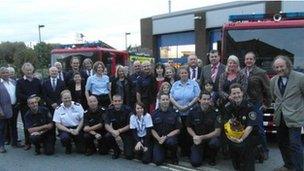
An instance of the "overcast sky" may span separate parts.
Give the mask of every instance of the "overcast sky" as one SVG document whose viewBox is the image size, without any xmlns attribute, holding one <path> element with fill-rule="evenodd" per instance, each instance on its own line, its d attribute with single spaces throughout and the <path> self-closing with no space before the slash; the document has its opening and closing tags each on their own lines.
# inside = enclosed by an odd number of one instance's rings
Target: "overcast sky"
<svg viewBox="0 0 304 171">
<path fill-rule="evenodd" d="M 168 13 L 168 0 L 79 0 L 0 0 L 0 41 L 22 41 L 33 44 L 38 41 L 38 25 L 46 25 L 41 30 L 42 40 L 48 43 L 75 43 L 77 33 L 81 33 L 85 35 L 84 40 L 91 41 L 101 40 L 118 49 L 125 49 L 125 42 L 124 35 L 126 31 L 131 33 L 128 37 L 128 44 L 134 45 L 140 45 L 140 19 L 160 14 Z M 171 0 L 171 8 L 172 12 L 177 11 L 201 7 L 216 4 L 232 1 L 233 0 Z"/>
</svg>

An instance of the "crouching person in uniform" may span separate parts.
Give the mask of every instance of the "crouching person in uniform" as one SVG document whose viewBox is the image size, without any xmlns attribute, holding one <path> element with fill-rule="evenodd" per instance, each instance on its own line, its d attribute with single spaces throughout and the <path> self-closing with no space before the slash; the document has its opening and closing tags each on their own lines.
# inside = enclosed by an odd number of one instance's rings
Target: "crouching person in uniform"
<svg viewBox="0 0 304 171">
<path fill-rule="evenodd" d="M 170 100 L 169 95 L 165 94 L 161 94 L 163 95 L 160 95 L 160 108 L 153 112 L 152 117 L 153 125 L 154 125 L 151 131 L 155 141 L 153 149 L 153 160 L 156 165 L 160 165 L 164 163 L 166 158 L 166 151 L 170 152 L 171 162 L 174 164 L 178 164 L 177 149 L 178 145 L 177 136 L 179 134 L 181 126 L 181 121 L 179 117 L 177 112 L 175 112 L 172 108 L 168 107 L 170 106 Z"/>
<path fill-rule="evenodd" d="M 86 155 L 92 155 L 95 151 L 96 153 L 96 148 L 94 142 L 95 138 L 97 140 L 98 148 L 98 152 L 101 154 L 107 154 L 104 143 L 103 145 L 104 140 L 104 136 L 106 132 L 103 126 L 103 114 L 105 113 L 105 109 L 101 107 L 98 106 L 98 101 L 96 97 L 92 95 L 93 96 L 89 96 L 88 101 L 88 105 L 89 107 L 87 111 L 85 111 L 84 116 L 84 127 L 83 132 L 84 130 L 84 136 Z"/>
<path fill-rule="evenodd" d="M 71 93 L 69 90 L 65 90 L 61 92 L 61 96 L 62 104 L 56 108 L 54 113 L 53 120 L 54 121 L 59 132 L 59 136 L 62 143 L 65 148 L 65 153 L 67 154 L 71 154 L 72 150 L 72 146 L 71 144 L 73 140 L 75 143 L 77 153 L 81 153 L 84 151 L 83 146 L 83 134 L 82 130 L 83 124 L 83 119 L 84 111 L 81 105 L 81 104 L 73 102 L 71 97 Z"/>
<path fill-rule="evenodd" d="M 151 162 L 152 151 L 151 148 L 151 138 L 150 140 L 151 134 L 151 129 L 153 126 L 152 119 L 150 114 L 145 112 L 144 108 L 145 108 L 144 104 L 140 103 L 136 103 L 135 106 L 135 110 L 136 114 L 130 116 L 130 129 L 132 130 L 133 136 L 136 142 L 134 147 L 135 151 L 144 164 L 147 164 Z"/>
<path fill-rule="evenodd" d="M 232 160 L 233 167 L 237 170 L 246 171 L 255 171 L 255 163 L 254 148 L 256 145 L 258 132 L 257 127 L 257 117 L 254 111 L 253 105 L 244 99 L 244 93 L 240 84 L 235 83 L 230 86 L 230 97 L 229 97 L 231 101 L 225 105 L 226 111 L 222 118 L 224 126 L 225 136 L 226 140 L 228 143 Z"/>
<path fill-rule="evenodd" d="M 202 165 L 203 158 L 209 158 L 209 164 L 213 166 L 216 165 L 216 156 L 218 151 L 220 147 L 220 140 L 219 138 L 221 130 L 221 117 L 217 109 L 212 106 L 212 98 L 209 92 L 202 92 L 200 97 L 199 104 L 191 109 L 188 116 L 186 124 L 188 133 L 192 136 L 193 140 L 193 145 L 191 149 L 190 161 L 193 167 L 198 167 Z"/>
<path fill-rule="evenodd" d="M 25 127 L 28 131 L 30 134 L 30 139 L 31 143 L 35 145 L 35 154 L 37 155 L 41 154 L 41 143 L 43 146 L 44 152 L 46 155 L 50 155 L 54 154 L 54 136 L 52 136 L 52 132 L 53 124 L 51 115 L 48 109 L 44 107 L 38 105 L 40 98 L 34 94 L 30 96 L 27 100 L 28 105 L 29 109 L 27 113 L 25 115 Z"/>
<path fill-rule="evenodd" d="M 108 132 L 105 136 L 107 146 L 115 151 L 112 157 L 113 159 L 117 159 L 119 156 L 121 152 L 122 149 L 127 160 L 128 159 L 133 159 L 134 155 L 133 153 L 134 141 L 132 134 L 130 130 L 130 124 L 129 126 L 130 120 L 131 110 L 129 106 L 123 105 L 122 97 L 119 95 L 114 95 L 112 99 L 113 99 L 112 104 L 114 105 L 110 106 L 106 111 L 105 116 L 104 122 L 105 120 L 105 127 Z"/>
</svg>

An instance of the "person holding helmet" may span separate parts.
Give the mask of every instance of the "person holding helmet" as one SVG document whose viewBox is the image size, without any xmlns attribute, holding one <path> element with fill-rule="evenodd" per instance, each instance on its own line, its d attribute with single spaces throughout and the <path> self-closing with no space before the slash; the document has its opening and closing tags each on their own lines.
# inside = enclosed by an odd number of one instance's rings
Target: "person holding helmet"
<svg viewBox="0 0 304 171">
<path fill-rule="evenodd" d="M 224 126 L 224 137 L 228 144 L 233 165 L 234 169 L 244 171 L 252 171 L 256 169 L 254 165 L 255 161 L 254 153 L 253 149 L 256 144 L 257 126 L 257 116 L 255 112 L 252 104 L 247 101 L 244 97 L 244 91 L 239 83 L 235 83 L 230 86 L 230 92 L 229 96 L 230 102 L 226 103 L 225 108 L 225 113 L 222 118 Z"/>
</svg>

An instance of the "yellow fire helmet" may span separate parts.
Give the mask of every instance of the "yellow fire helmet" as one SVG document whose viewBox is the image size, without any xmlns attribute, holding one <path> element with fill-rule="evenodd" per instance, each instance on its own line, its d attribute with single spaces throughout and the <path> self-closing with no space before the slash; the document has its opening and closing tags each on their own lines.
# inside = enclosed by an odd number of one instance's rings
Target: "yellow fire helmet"
<svg viewBox="0 0 304 171">
<path fill-rule="evenodd" d="M 229 121 L 224 124 L 224 130 L 227 137 L 232 138 L 236 138 L 238 139 L 242 137 L 244 133 L 244 126 L 238 121 L 234 119 L 229 119 Z"/>
</svg>

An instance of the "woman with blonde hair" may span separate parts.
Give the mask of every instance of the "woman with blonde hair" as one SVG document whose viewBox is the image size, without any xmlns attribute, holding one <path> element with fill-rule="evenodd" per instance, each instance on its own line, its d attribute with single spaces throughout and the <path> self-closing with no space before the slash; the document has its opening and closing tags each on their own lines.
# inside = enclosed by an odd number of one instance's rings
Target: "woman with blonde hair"
<svg viewBox="0 0 304 171">
<path fill-rule="evenodd" d="M 100 106 L 107 107 L 109 106 L 111 102 L 110 89 L 110 84 L 109 77 L 105 74 L 104 73 L 105 69 L 105 65 L 100 61 L 98 61 L 94 63 L 93 68 L 95 74 L 89 77 L 88 78 L 87 80 L 85 90 L 86 88 L 85 95 L 87 100 L 88 100 L 90 95 L 93 95 L 97 97 L 98 101 Z"/>
<path fill-rule="evenodd" d="M 219 79 L 219 95 L 222 101 L 227 101 L 229 97 L 229 88 L 231 84 L 235 83 L 239 83 L 242 87 L 244 90 L 245 93 L 247 89 L 247 80 L 246 75 L 241 72 L 240 71 L 240 65 L 238 57 L 234 55 L 230 55 L 227 60 L 227 63 L 226 68 L 224 73 L 222 73 Z"/>
<path fill-rule="evenodd" d="M 131 96 L 131 85 L 130 81 L 125 74 L 125 70 L 124 66 L 120 65 L 117 65 L 116 68 L 115 77 L 111 82 L 111 95 L 115 95 L 118 94 L 122 97 L 123 103 L 124 104 L 130 106 L 131 104 L 131 100 L 130 102 Z"/>
</svg>

